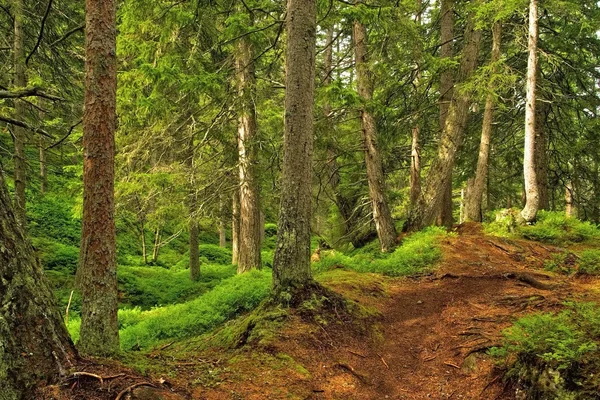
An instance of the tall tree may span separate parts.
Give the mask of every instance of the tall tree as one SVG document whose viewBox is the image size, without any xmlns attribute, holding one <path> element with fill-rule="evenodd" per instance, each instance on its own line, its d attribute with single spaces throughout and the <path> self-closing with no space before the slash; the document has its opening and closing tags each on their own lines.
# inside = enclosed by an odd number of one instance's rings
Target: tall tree
<svg viewBox="0 0 600 400">
<path fill-rule="evenodd" d="M 366 27 L 356 18 L 353 24 L 353 40 L 355 55 L 356 81 L 358 93 L 363 102 L 360 112 L 361 118 L 361 130 L 369 190 L 375 224 L 382 252 L 388 252 L 394 249 L 397 235 L 385 192 L 385 181 L 380 153 L 378 147 L 378 143 L 376 122 L 369 104 L 373 97 L 374 85 L 368 59 L 368 41 Z"/>
<path fill-rule="evenodd" d="M 15 150 L 14 157 L 15 206 L 16 215 L 19 222 L 25 227 L 26 221 L 26 170 L 25 145 L 27 134 L 26 128 L 15 124 L 13 127 L 14 145 Z M 14 78 L 13 85 L 18 88 L 23 88 L 27 85 L 26 68 L 26 60 L 24 44 L 24 39 L 25 35 L 24 28 L 24 4 L 23 0 L 13 0 L 14 37 L 13 50 L 13 54 Z M 14 117 L 18 120 L 24 120 L 25 108 L 25 104 L 22 99 L 16 99 Z"/>
<path fill-rule="evenodd" d="M 454 0 L 440 0 L 440 60 L 447 61 L 454 56 L 454 26 L 455 22 L 454 13 Z M 453 68 L 445 66 L 440 75 L 439 119 L 440 132 L 443 132 L 445 125 L 454 91 L 454 78 L 455 72 Z M 436 220 L 437 225 L 445 226 L 451 229 L 453 222 L 452 176 L 452 168 L 446 173 L 448 174 L 444 182 L 445 185 L 442 199 L 436 211 L 437 215 Z"/>
<path fill-rule="evenodd" d="M 493 88 L 490 86 L 486 101 L 482 126 L 482 130 L 477 165 L 474 179 L 467 189 L 467 194 L 465 208 L 465 217 L 467 221 L 471 221 L 482 222 L 482 201 L 489 165 L 488 165 L 494 108 L 494 96 L 492 92 Z M 492 29 L 493 39 L 491 57 L 492 73 L 496 72 L 495 64 L 500 60 L 500 51 L 502 27 L 500 22 L 496 22 Z"/>
<path fill-rule="evenodd" d="M 417 121 L 412 129 L 411 152 L 410 177 L 410 205 L 414 206 L 418 200 L 421 190 L 421 152 L 419 140 L 420 140 L 420 125 Z M 421 26 L 422 20 L 423 5 L 422 0 L 416 0 L 416 10 L 415 21 L 418 26 Z M 416 75 L 415 84 L 417 86 L 421 77 L 421 68 L 419 64 L 422 60 L 417 60 L 417 71 Z"/>
<path fill-rule="evenodd" d="M 80 265 L 78 271 L 78 283 L 82 293 L 80 345 L 81 353 L 103 356 L 113 355 L 119 351 L 119 341 L 117 317 L 116 245 L 114 215 L 114 159 L 115 147 L 114 136 L 116 121 L 116 0 L 86 0 L 86 44 L 85 91 L 83 128 L 84 168 L 83 180 L 84 192 Z"/>
<path fill-rule="evenodd" d="M 5 400 L 34 399 L 31 392 L 42 383 L 53 383 L 66 374 L 76 358 L 76 352 L 57 308 L 55 300 L 31 245 L 26 239 L 22 228 L 16 219 L 1 168 L 0 171 L 0 244 L 0 321 L 0 399 Z"/>
<path fill-rule="evenodd" d="M 526 202 L 525 206 L 521 212 L 522 217 L 528 222 L 533 222 L 536 218 L 540 203 L 538 184 L 535 163 L 536 143 L 536 92 L 537 68 L 538 15 L 538 5 L 537 0 L 530 0 L 529 7 L 528 55 L 526 97 L 525 134 L 524 161 L 523 159 Z"/>
<path fill-rule="evenodd" d="M 281 198 L 276 247 L 273 266 L 273 288 L 276 296 L 287 290 L 300 290 L 312 281 L 310 259 L 312 158 L 314 125 L 313 121 L 316 39 L 316 0 L 288 0 L 286 25 L 287 35 L 285 68 L 286 72 L 285 81 L 286 92 L 285 103 L 284 153 L 281 183 Z"/>
<path fill-rule="evenodd" d="M 253 45 L 247 35 L 238 40 L 235 51 L 235 63 L 237 83 L 237 88 L 239 96 L 238 138 L 240 193 L 240 216 L 239 241 L 238 273 L 261 267 L 261 233 L 262 229 L 260 213 L 259 179 L 257 169 L 258 165 L 256 107 L 256 81 L 254 67 Z M 250 14 L 249 19 L 254 19 Z"/>
<path fill-rule="evenodd" d="M 404 229 L 410 231 L 419 230 L 434 223 L 444 195 L 449 174 L 454 165 L 457 151 L 464 139 L 464 133 L 468 115 L 469 104 L 471 95 L 465 91 L 455 91 L 453 96 L 437 150 L 437 155 L 429 169 L 422 193 L 416 206 L 411 209 Z M 476 67 L 481 37 L 481 31 L 476 29 L 471 16 L 465 29 L 464 44 L 457 79 L 459 83 L 465 82 L 471 75 Z"/>
</svg>

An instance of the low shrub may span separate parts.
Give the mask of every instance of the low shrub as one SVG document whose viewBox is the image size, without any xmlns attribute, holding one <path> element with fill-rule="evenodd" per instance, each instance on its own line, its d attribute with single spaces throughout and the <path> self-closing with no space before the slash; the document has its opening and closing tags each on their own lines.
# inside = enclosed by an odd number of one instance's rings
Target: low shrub
<svg viewBox="0 0 600 400">
<path fill-rule="evenodd" d="M 593 250 L 587 250 L 582 252 L 579 262 L 579 267 L 578 271 L 580 274 L 593 275 L 600 275 L 600 250 Z"/>
<path fill-rule="evenodd" d="M 597 388 L 600 383 L 600 362 L 598 355 L 600 340 L 600 307 L 594 303 L 569 303 L 566 310 L 556 314 L 548 313 L 535 314 L 518 319 L 513 326 L 505 330 L 503 345 L 490 350 L 490 354 L 496 357 L 507 369 L 507 378 L 524 385 L 528 398 L 561 399 L 583 399 L 598 398 L 589 395 L 597 395 Z"/>
<path fill-rule="evenodd" d="M 201 244 L 199 247 L 199 251 L 200 257 L 204 257 L 208 262 L 216 264 L 230 265 L 232 260 L 232 254 L 231 249 L 218 246 L 214 244 Z"/>
<path fill-rule="evenodd" d="M 37 255 L 41 262 L 44 269 L 48 270 L 67 271 L 72 274 L 75 274 L 79 259 L 79 248 L 75 246 L 59 242 L 52 239 L 44 238 L 32 238 L 32 243 Z"/>
<path fill-rule="evenodd" d="M 135 347 L 146 348 L 162 340 L 173 338 L 180 338 L 199 335 L 240 314 L 254 309 L 259 303 L 269 295 L 271 288 L 271 270 L 255 271 L 225 279 L 214 288 L 203 295 L 186 303 L 166 306 L 146 311 L 139 311 L 139 320 L 136 311 L 129 311 L 130 315 L 126 316 L 128 326 L 121 330 L 121 345 L 123 349 L 131 349 Z"/>
<path fill-rule="evenodd" d="M 336 251 L 321 252 L 321 260 L 313 264 L 313 268 L 319 272 L 337 267 L 343 267 L 360 272 L 367 272 L 378 273 L 389 276 L 406 276 L 427 273 L 436 262 L 441 258 L 442 254 L 439 244 L 439 238 L 448 235 L 443 228 L 431 227 L 414 234 L 404 239 L 402 244 L 391 253 L 385 254 L 379 251 L 378 242 L 370 244 L 347 255 Z"/>
<path fill-rule="evenodd" d="M 548 271 L 569 275 L 575 272 L 576 262 L 576 257 L 573 253 L 567 252 L 561 252 L 563 253 L 552 254 L 549 260 L 544 261 L 544 269 Z"/>
<path fill-rule="evenodd" d="M 595 225 L 589 222 L 584 222 L 572 217 L 568 217 L 562 212 L 540 211 L 538 214 L 536 223 L 532 225 L 525 225 L 518 222 L 519 215 L 517 210 L 504 210 L 496 212 L 497 217 L 495 221 L 485 224 L 484 228 L 486 233 L 502 236 L 507 236 L 522 237 L 528 239 L 554 244 L 575 243 L 596 240 L 600 239 L 600 229 Z"/>
<path fill-rule="evenodd" d="M 201 275 L 199 281 L 192 281 L 189 274 L 189 270 L 170 270 L 158 267 L 143 267 L 119 266 L 117 275 L 121 296 L 120 301 L 123 306 L 138 307 L 145 310 L 158 306 L 185 302 L 209 290 L 222 280 L 235 275 L 235 268 L 231 266 L 201 265 Z"/>
</svg>

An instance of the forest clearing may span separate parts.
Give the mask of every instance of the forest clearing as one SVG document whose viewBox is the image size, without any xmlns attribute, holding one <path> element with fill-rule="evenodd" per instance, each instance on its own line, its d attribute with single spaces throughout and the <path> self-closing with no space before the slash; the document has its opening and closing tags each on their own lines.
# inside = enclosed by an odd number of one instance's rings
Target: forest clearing
<svg viewBox="0 0 600 400">
<path fill-rule="evenodd" d="M 353 399 L 443 399 L 600 400 L 600 3 L 595 0 L 89 0 L 0 0 L 0 400 Z"/>
</svg>

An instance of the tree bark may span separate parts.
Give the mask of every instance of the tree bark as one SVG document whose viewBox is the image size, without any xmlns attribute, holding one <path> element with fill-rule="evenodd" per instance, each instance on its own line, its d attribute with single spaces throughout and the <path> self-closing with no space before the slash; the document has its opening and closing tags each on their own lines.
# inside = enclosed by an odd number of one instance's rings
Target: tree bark
<svg viewBox="0 0 600 400">
<path fill-rule="evenodd" d="M 414 206 L 418 200 L 421 192 L 421 169 L 420 165 L 421 161 L 419 140 L 420 138 L 420 127 L 418 123 L 416 123 L 412 130 L 411 153 L 410 178 L 410 207 Z M 415 17 L 415 21 L 420 27 L 422 18 L 422 0 L 416 0 L 417 12 Z M 417 77 L 414 84 L 417 86 L 421 78 L 420 65 L 417 65 Z"/>
<path fill-rule="evenodd" d="M 575 216 L 574 198 L 573 194 L 574 190 L 573 185 L 571 180 L 569 179 L 566 184 L 565 187 L 565 204 L 566 202 L 565 212 L 567 217 L 571 217 Z"/>
<path fill-rule="evenodd" d="M 441 38 L 440 55 L 441 60 L 452 58 L 454 55 L 453 41 L 454 37 L 454 26 L 455 22 L 454 13 L 454 4 L 453 0 L 440 0 L 440 34 Z M 451 68 L 446 67 L 441 71 L 440 78 L 440 94 L 439 103 L 440 113 L 439 117 L 440 121 L 440 132 L 443 132 L 454 92 L 454 79 L 455 71 Z M 437 210 L 436 223 L 438 225 L 451 228 L 453 224 L 452 167 L 447 173 L 442 200 Z"/>
<path fill-rule="evenodd" d="M 82 293 L 80 348 L 82 353 L 99 356 L 110 356 L 119 352 L 119 342 L 117 318 L 118 301 L 116 267 L 116 244 L 114 214 L 114 159 L 115 147 L 114 136 L 116 120 L 116 2 L 112 0 L 86 0 L 86 48 L 85 89 L 83 127 L 84 169 L 83 179 L 84 193 L 80 265 L 77 273 L 79 286 Z"/>
<path fill-rule="evenodd" d="M 233 192 L 232 197 L 232 265 L 238 265 L 239 255 L 240 224 L 240 191 L 239 186 L 236 186 Z"/>
<path fill-rule="evenodd" d="M 27 137 L 27 132 L 25 128 L 17 125 L 13 125 L 14 145 L 15 149 L 14 158 L 15 210 L 18 222 L 25 228 L 26 226 L 26 186 L 27 182 L 25 150 L 25 144 Z M 18 88 L 24 88 L 27 84 L 25 58 L 23 21 L 24 21 L 24 4 L 23 0 L 13 0 L 14 34 L 13 52 L 14 62 L 14 80 L 13 85 Z M 25 116 L 25 103 L 19 99 L 15 99 L 14 119 L 23 121 Z"/>
<path fill-rule="evenodd" d="M 237 87 L 239 95 L 238 143 L 239 159 L 240 201 L 239 254 L 237 273 L 241 273 L 261 267 L 261 239 L 260 206 L 258 167 L 257 132 L 255 101 L 255 94 L 256 86 L 253 62 L 253 55 L 252 44 L 246 36 L 238 40 L 235 55 L 235 63 L 237 79 Z"/>
<path fill-rule="evenodd" d="M 358 93 L 363 102 L 360 112 L 361 116 L 361 129 L 370 198 L 372 205 L 373 216 L 382 252 L 389 252 L 395 248 L 397 235 L 385 192 L 385 180 L 378 145 L 376 121 L 367 104 L 372 100 L 374 90 L 371 73 L 367 57 L 367 32 L 365 27 L 360 21 L 355 20 L 353 26 L 353 38 L 355 54 L 355 64 Z"/>
<path fill-rule="evenodd" d="M 433 161 L 428 173 L 425 186 L 419 199 L 417 206 L 411 209 L 404 230 L 413 231 L 419 230 L 434 223 L 436 219 L 437 212 L 440 208 L 443 200 L 444 193 L 447 189 L 446 185 L 449 178 L 449 173 L 454 165 L 457 150 L 461 145 L 464 138 L 464 132 L 467 119 L 470 97 L 468 93 L 456 92 L 452 99 L 443 131 L 440 140 L 437 157 Z M 471 20 L 465 29 L 465 42 L 457 78 L 457 82 L 464 82 L 472 73 L 476 67 L 481 37 L 481 31 L 475 29 Z"/>
<path fill-rule="evenodd" d="M 540 102 L 536 104 L 535 117 L 535 161 L 536 177 L 539 199 L 539 210 L 548 210 L 550 207 L 550 193 L 548 173 L 548 139 L 545 127 L 545 121 L 549 112 L 549 104 L 544 102 Z M 539 78 L 540 74 L 538 68 L 538 79 L 536 83 L 539 87 L 540 83 Z M 538 94 L 535 96 L 539 99 L 541 96 Z"/>
<path fill-rule="evenodd" d="M 528 59 L 527 76 L 525 131 L 524 164 L 524 176 L 526 203 L 521 213 L 526 222 L 535 222 L 540 203 L 540 200 L 535 162 L 536 136 L 536 89 L 537 67 L 538 13 L 537 0 L 530 0 L 529 9 Z"/>
<path fill-rule="evenodd" d="M 0 400 L 34 399 L 32 392 L 38 385 L 55 383 L 61 377 L 66 375 L 76 359 L 76 352 L 57 307 L 56 302 L 31 245 L 25 237 L 24 231 L 16 219 L 10 197 L 6 187 L 2 171 L 0 171 L 0 250 Z"/>
<path fill-rule="evenodd" d="M 275 296 L 279 297 L 282 292 L 296 292 L 313 283 L 310 264 L 311 207 L 312 159 L 314 124 L 313 120 L 316 40 L 316 0 L 288 0 L 286 25 L 287 37 L 285 68 L 286 72 L 285 83 L 286 91 L 285 102 L 284 153 L 281 183 L 281 199 L 277 241 L 273 266 L 273 288 Z"/>
<path fill-rule="evenodd" d="M 489 165 L 489 157 L 493 118 L 494 108 L 494 97 L 492 93 L 488 93 L 486 100 L 485 109 L 484 113 L 478 159 L 475 176 L 468 188 L 465 209 L 465 217 L 466 221 L 482 222 L 482 216 L 482 200 L 485 189 Z M 495 65 L 500 58 L 500 51 L 502 27 L 500 22 L 496 22 L 492 28 L 493 40 L 491 56 L 491 64 Z M 491 73 L 497 73 L 496 68 L 494 67 Z M 490 87 L 490 91 L 494 88 Z"/>
<path fill-rule="evenodd" d="M 191 280 L 196 281 L 201 277 L 199 251 L 199 227 L 196 215 L 197 211 L 197 198 L 196 175 L 194 159 L 195 153 L 194 136 L 192 135 L 189 139 L 189 145 L 186 158 L 189 176 L 190 176 L 189 205 L 189 260 L 190 276 Z"/>
</svg>

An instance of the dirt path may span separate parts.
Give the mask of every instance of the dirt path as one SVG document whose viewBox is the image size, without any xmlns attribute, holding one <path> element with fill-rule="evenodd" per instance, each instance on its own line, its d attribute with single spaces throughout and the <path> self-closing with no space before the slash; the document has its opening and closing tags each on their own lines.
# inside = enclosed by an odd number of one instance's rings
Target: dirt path
<svg viewBox="0 0 600 400">
<path fill-rule="evenodd" d="M 444 258 L 435 275 L 418 279 L 390 280 L 387 284 L 387 296 L 376 287 L 365 286 L 355 299 L 367 306 L 376 307 L 380 311 L 376 332 L 357 333 L 355 327 L 316 326 L 297 318 L 291 320 L 262 356 L 250 348 L 237 355 L 235 364 L 223 368 L 222 380 L 216 387 L 191 389 L 191 397 L 201 399 L 415 399 L 514 399 L 514 392 L 506 389 L 486 350 L 490 347 L 500 343 L 501 331 L 520 315 L 537 311 L 557 309 L 564 299 L 586 295 L 580 285 L 566 277 L 544 272 L 543 262 L 560 249 L 525 241 L 513 241 L 482 235 L 475 226 L 463 227 L 458 237 L 446 239 L 444 243 Z M 280 368 L 275 361 L 290 356 L 293 362 L 282 362 Z M 343 292 L 345 283 L 338 283 L 331 286 Z"/>
</svg>

